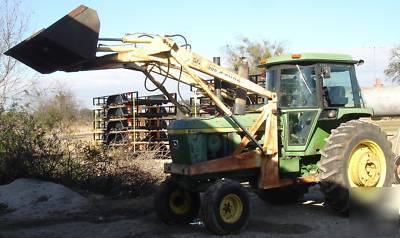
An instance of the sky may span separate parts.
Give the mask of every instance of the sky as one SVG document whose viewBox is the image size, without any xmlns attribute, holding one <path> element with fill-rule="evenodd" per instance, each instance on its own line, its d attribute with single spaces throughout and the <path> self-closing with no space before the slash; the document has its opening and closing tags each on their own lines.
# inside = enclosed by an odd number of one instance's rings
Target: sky
<svg viewBox="0 0 400 238">
<path fill-rule="evenodd" d="M 239 37 L 247 37 L 251 39 L 264 39 L 274 42 L 282 42 L 289 53 L 314 52 L 326 52 L 350 54 L 356 59 L 364 59 L 366 63 L 356 69 L 361 86 L 372 86 L 376 78 L 380 78 L 387 85 L 391 81 L 384 76 L 383 71 L 387 66 L 392 48 L 400 44 L 400 13 L 400 1 L 337 0 L 333 1 L 314 1 L 308 0 L 296 1 L 282 0 L 278 1 L 258 0 L 249 1 L 219 0 L 185 1 L 171 0 L 167 1 L 103 0 L 80 1 L 74 0 L 22 0 L 22 8 L 31 14 L 29 30 L 26 35 L 27 37 L 41 28 L 47 27 L 76 7 L 83 4 L 97 10 L 101 24 L 100 37 L 120 37 L 127 33 L 143 32 L 163 35 L 179 33 L 187 37 L 193 51 L 210 59 L 214 56 L 224 56 L 222 49 L 225 45 L 235 43 Z M 143 95 L 147 94 L 143 86 L 144 76 L 138 73 L 125 70 L 107 70 L 100 71 L 69 73 L 58 72 L 46 75 L 35 75 L 35 80 L 48 89 L 57 84 L 71 89 L 84 106 L 91 107 L 91 98 L 126 91 L 139 91 Z M 167 88 L 176 92 L 176 82 L 167 82 Z M 186 92 L 183 96 L 187 97 L 191 94 Z"/>
</svg>

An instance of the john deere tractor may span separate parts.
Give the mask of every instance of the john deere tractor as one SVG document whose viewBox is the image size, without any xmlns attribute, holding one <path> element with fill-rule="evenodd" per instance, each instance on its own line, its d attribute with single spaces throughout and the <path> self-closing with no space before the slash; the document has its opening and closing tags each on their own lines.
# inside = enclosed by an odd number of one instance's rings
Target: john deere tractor
<svg viewBox="0 0 400 238">
<path fill-rule="evenodd" d="M 349 208 L 349 187 L 378 187 L 391 186 L 394 172 L 393 154 L 385 133 L 377 126 L 361 119 L 373 116 L 373 109 L 365 108 L 356 76 L 355 66 L 361 63 L 347 55 L 306 53 L 272 57 L 262 65 L 267 71 L 267 89 L 277 94 L 275 111 L 277 123 L 273 130 L 277 133 L 277 151 L 276 158 L 265 158 L 254 143 L 248 143 L 242 154 L 234 156 L 235 149 L 240 146 L 244 133 L 229 117 L 179 120 L 169 126 L 168 131 L 172 156 L 172 163 L 165 166 L 165 171 L 172 175 L 163 185 L 157 196 L 155 205 L 160 216 L 166 223 L 188 223 L 200 212 L 200 216 L 207 228 L 218 234 L 223 234 L 240 231 L 248 221 L 249 213 L 249 199 L 246 191 L 241 184 L 246 183 L 253 189 L 261 199 L 274 204 L 296 202 L 307 190 L 308 186 L 318 183 L 326 199 L 326 204 L 338 212 L 345 213 Z M 237 116 L 237 120 L 247 129 L 257 123 L 258 112 Z M 261 126 L 255 134 L 258 144 L 264 144 L 267 137 L 265 126 Z M 269 161 L 274 161 L 275 169 L 268 170 Z M 204 192 L 203 201 L 200 203 L 200 192 Z M 268 178 L 274 175 L 278 178 Z"/>
<path fill-rule="evenodd" d="M 309 53 L 274 56 L 259 66 L 266 69 L 266 88 L 248 80 L 246 75 L 233 72 L 191 51 L 186 39 L 179 35 L 127 34 L 121 38 L 99 38 L 99 21 L 95 11 L 85 6 L 80 6 L 52 25 L 10 49 L 6 53 L 42 73 L 61 71 L 70 72 L 120 68 L 140 71 L 168 97 L 169 93 L 155 75 L 160 75 L 200 89 L 214 102 L 220 114 L 212 117 L 181 119 L 169 125 L 168 133 L 172 162 L 165 164 L 164 171 L 171 175 L 161 186 L 154 199 L 155 209 L 161 220 L 169 224 L 188 224 L 199 216 L 209 230 L 217 234 L 237 233 L 244 229 L 249 219 L 250 209 L 248 191 L 253 190 L 262 199 L 272 203 L 287 203 L 297 201 L 307 190 L 309 186 L 319 183 L 327 204 L 335 210 L 344 213 L 349 210 L 349 188 L 383 187 L 391 185 L 394 173 L 393 154 L 385 133 L 378 127 L 362 120 L 373 115 L 373 110 L 365 107 L 355 73 L 355 67 L 362 61 L 354 60 L 349 55 Z M 265 105 L 253 111 L 240 111 L 234 114 L 226 102 L 233 98 L 237 104 L 243 103 L 239 95 L 244 93 L 245 98 L 248 92 L 265 98 Z M 229 90 L 212 85 L 202 78 L 205 74 L 229 85 Z M 188 108 L 173 99 L 169 98 L 182 112 L 188 112 Z M 183 43 L 177 44 L 179 37 L 183 38 Z M 232 88 L 241 93 L 232 94 Z M 113 45 L 103 44 L 113 40 Z"/>
</svg>

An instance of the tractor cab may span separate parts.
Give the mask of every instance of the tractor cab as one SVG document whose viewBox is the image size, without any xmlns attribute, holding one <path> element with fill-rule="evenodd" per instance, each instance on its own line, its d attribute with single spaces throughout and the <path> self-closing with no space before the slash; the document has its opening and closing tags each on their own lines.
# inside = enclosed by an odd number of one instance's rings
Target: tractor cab
<svg viewBox="0 0 400 238">
<path fill-rule="evenodd" d="M 315 53 L 306 53 L 302 54 L 298 54 L 275 56 L 271 58 L 260 67 L 266 67 L 267 89 L 277 93 L 278 100 L 278 107 L 281 113 L 281 123 L 285 123 L 284 128 L 288 128 L 284 132 L 284 148 L 288 151 L 306 151 L 311 139 L 312 131 L 316 129 L 317 121 L 336 120 L 345 112 L 354 109 L 364 109 L 360 88 L 358 84 L 355 72 L 355 65 L 361 63 L 362 61 L 353 60 L 350 55 Z M 314 147 L 313 152 L 321 146 Z"/>
<path fill-rule="evenodd" d="M 273 57 L 263 65 L 267 68 L 267 89 L 278 92 L 279 104 L 279 108 L 304 108 L 327 107 L 362 107 L 360 90 L 355 73 L 354 65 L 360 63 L 360 61 L 355 61 L 349 55 L 330 54 L 307 53 L 303 54 L 297 54 L 278 56 Z"/>
</svg>

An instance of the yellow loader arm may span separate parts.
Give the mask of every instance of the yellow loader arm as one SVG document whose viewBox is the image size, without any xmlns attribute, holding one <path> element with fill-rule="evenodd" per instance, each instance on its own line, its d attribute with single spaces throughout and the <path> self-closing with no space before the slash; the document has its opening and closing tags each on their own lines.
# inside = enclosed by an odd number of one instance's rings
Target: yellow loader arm
<svg viewBox="0 0 400 238">
<path fill-rule="evenodd" d="M 201 88 L 215 103 L 218 108 L 228 115 L 233 113 L 221 102 L 213 92 L 213 86 L 208 84 L 204 79 L 200 77 L 199 72 L 226 82 L 272 100 L 273 93 L 227 69 L 222 67 L 184 47 L 180 46 L 170 37 L 166 36 L 142 34 L 138 35 L 126 35 L 119 39 L 111 38 L 98 38 L 100 24 L 96 11 L 82 5 L 74 10 L 46 29 L 40 31 L 6 52 L 6 53 L 42 73 L 50 73 L 56 71 L 81 71 L 101 69 L 124 68 L 142 71 L 148 77 L 151 71 L 186 84 Z M 99 41 L 121 41 L 116 45 L 98 45 Z M 96 57 L 95 55 L 100 52 L 104 55 Z M 150 81 L 154 83 L 154 78 Z"/>
<path fill-rule="evenodd" d="M 232 114 L 231 110 L 215 95 L 213 86 L 199 75 L 204 74 L 236 86 L 245 90 L 270 99 L 269 104 L 262 109 L 269 108 L 269 114 L 261 113 L 260 120 L 264 121 L 266 117 L 271 118 L 271 114 L 275 109 L 276 94 L 233 72 L 218 65 L 187 48 L 187 43 L 181 47 L 173 40 L 174 36 L 165 36 L 144 34 L 126 35 L 121 38 L 99 38 L 100 23 L 96 11 L 85 6 L 81 5 L 49 27 L 42 30 L 5 52 L 5 54 L 13 57 L 32 68 L 42 73 L 51 73 L 57 71 L 63 71 L 70 72 L 91 70 L 124 68 L 143 72 L 181 111 L 188 112 L 176 100 L 170 97 L 168 92 L 161 83 L 152 76 L 151 72 L 200 88 L 211 98 L 219 109 L 233 120 L 262 151 L 264 150 L 253 137 L 257 128 L 252 128 L 252 133 L 242 127 Z M 107 45 L 97 44 L 100 42 L 119 42 L 115 45 Z M 247 145 L 247 140 L 242 142 Z"/>
<path fill-rule="evenodd" d="M 159 74 L 168 76 L 170 78 L 202 88 L 207 94 L 225 114 L 230 115 L 230 110 L 219 100 L 205 80 L 198 75 L 198 72 L 211 76 L 262 96 L 272 99 L 273 93 L 256 84 L 245 78 L 240 77 L 239 75 L 216 64 L 193 52 L 180 46 L 170 38 L 156 35 L 152 36 L 149 35 L 147 39 L 139 38 L 129 35 L 125 35 L 121 40 L 123 44 L 116 46 L 101 46 L 97 48 L 98 52 L 111 52 L 116 53 L 111 58 L 108 64 L 118 64 L 125 68 L 148 70 L 152 65 L 156 65 L 161 68 Z M 96 59 L 97 63 L 103 60 Z M 97 66 L 95 61 L 94 66 Z"/>
</svg>

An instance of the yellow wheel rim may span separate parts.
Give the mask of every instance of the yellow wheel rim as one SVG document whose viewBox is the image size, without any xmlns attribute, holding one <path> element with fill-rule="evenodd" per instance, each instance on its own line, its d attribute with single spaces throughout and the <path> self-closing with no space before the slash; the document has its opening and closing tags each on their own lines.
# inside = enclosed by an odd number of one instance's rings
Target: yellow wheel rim
<svg viewBox="0 0 400 238">
<path fill-rule="evenodd" d="M 396 177 L 399 178 L 400 178 L 400 165 L 398 165 L 396 169 Z"/>
<path fill-rule="evenodd" d="M 190 194 L 186 191 L 178 189 L 175 189 L 171 194 L 169 198 L 169 205 L 172 212 L 179 215 L 186 214 L 190 209 L 192 204 L 192 200 Z"/>
<path fill-rule="evenodd" d="M 221 201 L 219 208 L 220 216 L 222 220 L 226 223 L 233 223 L 237 222 L 240 218 L 243 212 L 243 204 L 240 198 L 235 194 L 227 194 Z"/>
<path fill-rule="evenodd" d="M 374 142 L 370 140 L 364 140 L 354 147 L 350 155 L 350 159 L 348 165 L 348 178 L 350 187 L 383 187 L 386 176 L 386 161 L 384 153 L 380 146 Z"/>
</svg>

